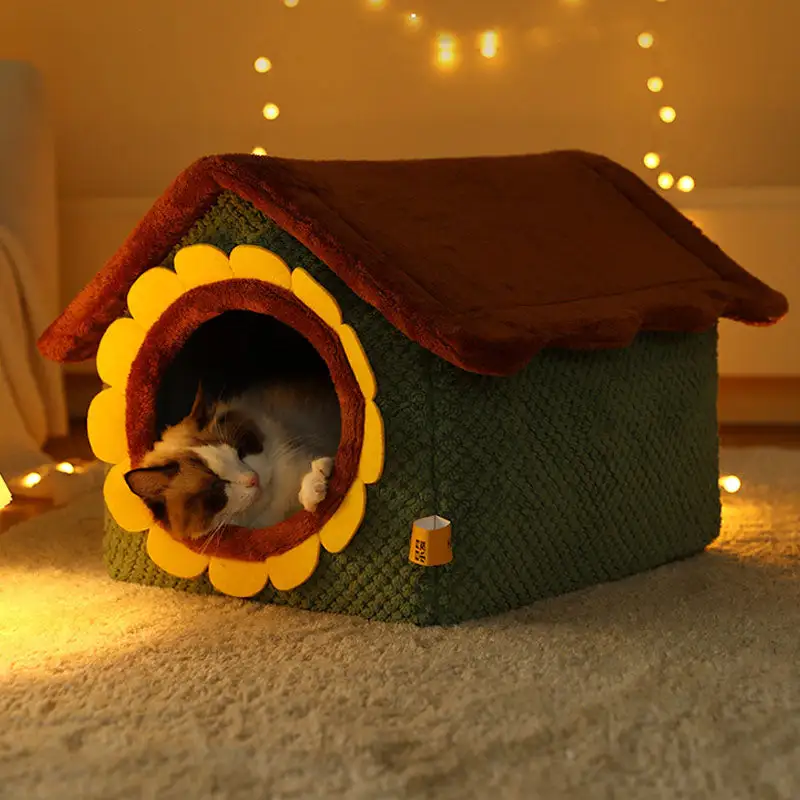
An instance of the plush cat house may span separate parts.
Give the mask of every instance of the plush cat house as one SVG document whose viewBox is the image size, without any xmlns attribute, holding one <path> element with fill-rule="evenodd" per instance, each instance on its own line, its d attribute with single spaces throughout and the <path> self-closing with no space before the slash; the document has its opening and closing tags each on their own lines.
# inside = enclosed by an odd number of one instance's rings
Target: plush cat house
<svg viewBox="0 0 800 800">
<path fill-rule="evenodd" d="M 203 158 L 177 178 L 116 254 L 40 339 L 41 352 L 60 363 L 94 358 L 105 387 L 90 406 L 89 439 L 98 458 L 107 462 L 105 559 L 114 578 L 194 592 L 219 593 L 311 609 L 423 624 L 453 623 L 526 605 L 544 597 L 633 574 L 700 551 L 718 535 L 720 519 L 716 406 L 716 323 L 723 316 L 754 324 L 774 323 L 787 311 L 786 299 L 743 270 L 666 201 L 623 167 L 597 155 L 570 151 L 529 156 L 394 162 L 314 162 L 240 155 Z M 212 542 L 180 542 L 158 526 L 123 481 L 123 473 L 142 458 L 169 418 L 174 422 L 189 411 L 195 385 L 173 369 L 192 348 L 195 366 L 216 359 L 267 366 L 294 355 L 299 340 L 321 357 L 335 385 L 342 411 L 342 436 L 328 497 L 315 513 L 303 512 L 270 529 L 232 529 Z"/>
</svg>

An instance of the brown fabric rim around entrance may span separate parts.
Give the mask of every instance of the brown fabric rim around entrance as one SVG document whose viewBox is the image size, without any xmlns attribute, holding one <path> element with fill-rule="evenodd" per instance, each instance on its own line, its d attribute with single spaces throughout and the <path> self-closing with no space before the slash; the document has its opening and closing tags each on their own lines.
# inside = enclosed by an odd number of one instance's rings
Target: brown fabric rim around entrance
<svg viewBox="0 0 800 800">
<path fill-rule="evenodd" d="M 268 557 L 288 551 L 318 531 L 337 509 L 357 474 L 363 439 L 365 401 L 337 335 L 289 291 L 252 279 L 233 279 L 198 287 L 187 292 L 166 310 L 149 331 L 132 367 L 128 380 L 126 430 L 131 463 L 136 466 L 153 444 L 156 424 L 156 397 L 163 372 L 192 333 L 203 323 L 228 310 L 246 310 L 270 315 L 299 332 L 315 347 L 326 363 L 337 391 L 341 409 L 342 434 L 327 497 L 314 514 L 302 511 L 275 526 L 259 530 L 230 526 L 214 542 L 181 540 L 187 547 L 207 554 L 246 561 L 263 561 Z"/>
<path fill-rule="evenodd" d="M 722 316 L 752 324 L 772 324 L 788 311 L 786 298 L 746 272 L 665 199 L 626 168 L 603 157 L 579 151 L 560 151 L 534 155 L 375 162 L 357 161 L 320 162 L 242 155 L 212 156 L 200 160 L 178 176 L 115 255 L 40 338 L 40 351 L 55 361 L 79 361 L 93 357 L 105 328 L 123 311 L 126 293 L 138 276 L 164 258 L 223 192 L 232 192 L 254 205 L 314 253 L 358 295 L 413 341 L 465 370 L 504 376 L 516 372 L 544 347 L 592 349 L 627 346 L 640 330 L 688 332 L 706 330 Z"/>
</svg>

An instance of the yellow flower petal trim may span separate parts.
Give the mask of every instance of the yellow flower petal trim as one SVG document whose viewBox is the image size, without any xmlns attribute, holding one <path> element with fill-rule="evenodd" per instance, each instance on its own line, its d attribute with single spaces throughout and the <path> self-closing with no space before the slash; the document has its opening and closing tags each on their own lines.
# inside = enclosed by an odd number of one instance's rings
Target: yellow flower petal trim
<svg viewBox="0 0 800 800">
<path fill-rule="evenodd" d="M 152 326 L 166 309 L 183 294 L 185 288 L 176 274 L 172 271 L 163 267 L 155 267 L 145 272 L 137 279 L 128 292 L 127 303 L 129 312 L 142 328 L 146 330 Z"/>
<path fill-rule="evenodd" d="M 145 338 L 145 332 L 142 328 L 134 319 L 126 318 L 118 318 L 108 327 L 99 345 L 96 360 L 97 371 L 99 376 L 104 383 L 124 390 L 132 363 Z"/>
<path fill-rule="evenodd" d="M 333 515 L 323 527 L 318 536 L 323 546 L 328 552 L 335 553 L 341 552 L 349 543 L 363 520 L 366 508 L 366 493 L 365 484 L 360 479 L 356 479 L 339 507 Z"/>
<path fill-rule="evenodd" d="M 329 326 L 337 330 L 342 324 L 342 317 L 340 308 L 335 298 L 304 269 L 298 267 L 292 273 L 292 290 L 296 296 Z"/>
<path fill-rule="evenodd" d="M 383 469 L 385 453 L 383 420 L 377 405 L 373 402 L 368 402 L 365 409 L 363 440 L 358 475 L 365 484 L 374 484 L 380 479 Z"/>
<path fill-rule="evenodd" d="M 126 461 L 112 467 L 106 475 L 103 491 L 106 505 L 110 514 L 121 528 L 129 532 L 138 532 L 148 529 L 152 524 L 153 518 L 151 513 L 143 501 L 131 491 L 124 479 L 124 475 L 130 468 L 130 463 Z"/>
<path fill-rule="evenodd" d="M 342 551 L 352 539 L 363 520 L 366 508 L 366 485 L 380 480 L 385 460 L 385 436 L 382 418 L 374 399 L 377 393 L 376 379 L 363 346 L 355 330 L 343 322 L 340 308 L 335 298 L 302 267 L 292 271 L 278 255 L 255 245 L 238 245 L 227 258 L 221 250 L 205 243 L 179 249 L 174 261 L 175 271 L 156 266 L 143 273 L 128 291 L 127 306 L 133 319 L 121 318 L 110 325 L 99 346 L 97 358 L 98 374 L 111 387 L 96 395 L 89 409 L 87 424 L 90 443 L 97 458 L 113 465 L 103 486 L 108 511 L 123 529 L 132 532 L 148 529 L 146 550 L 154 563 L 167 572 L 180 578 L 195 578 L 208 568 L 209 578 L 218 591 L 237 597 L 250 597 L 261 591 L 269 580 L 280 592 L 295 589 L 311 576 L 319 563 L 320 545 L 333 554 Z M 154 522 L 144 503 L 128 487 L 123 478 L 129 467 L 126 430 L 126 389 L 131 367 L 151 326 L 190 288 L 235 278 L 255 279 L 290 290 L 337 334 L 366 403 L 362 446 L 357 477 L 337 510 L 319 532 L 289 551 L 261 562 L 246 562 L 195 553 Z"/>
<path fill-rule="evenodd" d="M 243 598 L 252 597 L 260 592 L 266 586 L 268 577 L 268 562 L 248 562 L 212 556 L 210 560 L 208 572 L 209 578 L 214 588 L 226 595 Z"/>
<path fill-rule="evenodd" d="M 320 549 L 320 539 L 318 535 L 314 534 L 291 550 L 279 555 L 268 558 L 266 562 L 269 574 L 269 580 L 275 588 L 280 591 L 292 590 L 310 578 L 318 565 Z"/>
<path fill-rule="evenodd" d="M 152 561 L 163 570 L 176 577 L 188 579 L 195 578 L 202 574 L 209 565 L 209 557 L 191 551 L 180 542 L 175 539 L 166 531 L 158 525 L 153 525 L 149 531 L 147 539 L 147 552 Z"/>
<path fill-rule="evenodd" d="M 290 290 L 292 282 L 290 269 L 281 258 L 274 253 L 253 245 L 239 245 L 233 249 L 230 255 L 230 265 L 234 278 L 245 279 L 257 279 Z"/>
<path fill-rule="evenodd" d="M 188 289 L 202 285 L 222 281 L 233 277 L 229 261 L 224 252 L 210 244 L 195 244 L 183 248 L 176 253 L 174 260 L 175 271 L 183 284 Z"/>
<path fill-rule="evenodd" d="M 377 392 L 377 385 L 374 373 L 358 336 L 352 327 L 346 324 L 339 327 L 337 331 L 348 360 L 366 401 L 374 400 Z"/>
<path fill-rule="evenodd" d="M 118 388 L 109 388 L 101 391 L 91 402 L 87 415 L 87 430 L 89 442 L 94 453 L 98 459 L 107 463 L 116 464 L 123 462 L 128 456 L 125 417 L 125 396 Z"/>
</svg>

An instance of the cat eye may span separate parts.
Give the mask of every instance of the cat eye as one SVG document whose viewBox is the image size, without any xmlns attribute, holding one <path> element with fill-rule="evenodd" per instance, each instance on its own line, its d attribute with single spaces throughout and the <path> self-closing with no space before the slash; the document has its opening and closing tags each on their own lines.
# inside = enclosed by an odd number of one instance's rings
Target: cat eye
<svg viewBox="0 0 800 800">
<path fill-rule="evenodd" d="M 256 455 L 263 452 L 263 444 L 260 437 L 251 431 L 241 431 L 239 434 L 239 440 L 237 444 L 237 454 L 239 459 L 242 460 L 249 455 Z"/>
</svg>

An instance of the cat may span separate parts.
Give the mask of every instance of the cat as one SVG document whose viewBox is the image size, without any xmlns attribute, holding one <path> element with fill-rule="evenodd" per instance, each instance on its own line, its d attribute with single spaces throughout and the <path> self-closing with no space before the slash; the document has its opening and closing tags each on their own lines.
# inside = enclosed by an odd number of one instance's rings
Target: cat
<svg viewBox="0 0 800 800">
<path fill-rule="evenodd" d="M 221 530 L 228 524 L 259 529 L 274 525 L 302 509 L 313 512 L 326 496 L 341 431 L 340 406 L 331 381 L 297 380 L 257 385 L 229 398 L 208 401 L 199 385 L 190 413 L 178 423 L 166 429 L 139 466 L 124 474 L 128 487 L 145 502 L 157 523 L 180 538 L 198 539 Z"/>
</svg>

